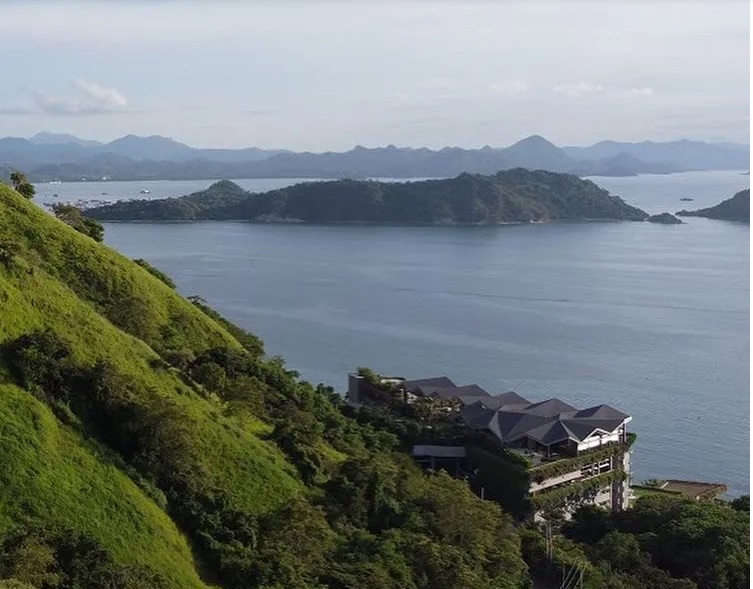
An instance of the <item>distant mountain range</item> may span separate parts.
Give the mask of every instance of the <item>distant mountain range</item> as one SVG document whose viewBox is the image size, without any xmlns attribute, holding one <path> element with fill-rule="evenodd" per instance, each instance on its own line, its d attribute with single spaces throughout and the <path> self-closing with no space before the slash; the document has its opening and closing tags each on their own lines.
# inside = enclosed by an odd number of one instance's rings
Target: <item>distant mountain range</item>
<svg viewBox="0 0 753 589">
<path fill-rule="evenodd" d="M 385 147 L 375 148 L 356 147 L 350 151 L 317 153 L 259 149 L 254 147 L 242 149 L 198 149 L 165 137 L 128 135 L 107 143 L 81 139 L 72 135 L 42 132 L 28 139 L 11 137 L 0 138 L 0 175 L 14 169 L 24 170 L 32 181 L 41 182 L 55 180 L 68 181 L 110 179 L 114 180 L 248 178 L 286 177 L 290 178 L 451 177 L 464 172 L 486 174 L 517 167 L 569 173 L 580 175 L 624 176 L 645 173 L 663 174 L 694 170 L 744 170 L 749 168 L 750 145 L 691 141 L 625 143 L 605 141 L 587 147 L 559 147 L 538 135 L 531 136 L 505 148 L 464 149 L 457 147 L 446 147 L 442 149 Z"/>
</svg>

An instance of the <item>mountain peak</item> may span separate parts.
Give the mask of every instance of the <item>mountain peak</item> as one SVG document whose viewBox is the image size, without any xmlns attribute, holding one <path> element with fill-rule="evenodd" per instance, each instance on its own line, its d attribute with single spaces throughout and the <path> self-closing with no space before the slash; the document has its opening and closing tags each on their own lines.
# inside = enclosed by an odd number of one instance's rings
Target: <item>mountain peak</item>
<svg viewBox="0 0 753 589">
<path fill-rule="evenodd" d="M 511 147 L 521 146 L 540 147 L 553 147 L 558 149 L 557 146 L 552 143 L 542 136 L 537 134 L 534 134 L 523 139 L 517 142 L 510 146 Z"/>
<path fill-rule="evenodd" d="M 544 169 L 559 172 L 569 171 L 573 166 L 574 162 L 564 151 L 540 135 L 532 135 L 504 149 L 503 153 L 509 166 L 533 169 Z"/>
<path fill-rule="evenodd" d="M 97 141 L 82 139 L 71 134 L 65 133 L 57 133 L 45 131 L 40 131 L 29 138 L 29 141 L 38 145 L 53 145 L 74 143 L 83 146 L 92 146 L 101 145 L 101 143 Z"/>
</svg>

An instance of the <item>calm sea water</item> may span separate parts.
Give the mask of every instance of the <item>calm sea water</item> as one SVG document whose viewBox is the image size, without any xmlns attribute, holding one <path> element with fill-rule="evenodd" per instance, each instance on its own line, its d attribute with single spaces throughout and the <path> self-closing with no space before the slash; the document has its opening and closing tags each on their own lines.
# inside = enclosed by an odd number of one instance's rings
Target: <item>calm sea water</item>
<svg viewBox="0 0 753 589">
<path fill-rule="evenodd" d="M 645 223 L 574 223 L 485 228 L 442 228 L 271 226 L 237 223 L 157 224 L 106 224 L 106 242 L 130 257 L 143 257 L 171 275 L 184 295 L 200 295 L 227 317 L 264 338 L 268 353 L 282 355 L 305 379 L 345 389 L 347 372 L 368 365 L 379 372 L 414 377 L 447 374 L 460 385 L 474 382 L 496 393 L 512 389 L 535 401 L 554 396 L 583 407 L 605 402 L 633 415 L 632 429 L 639 435 L 634 457 L 635 478 L 681 478 L 725 482 L 733 495 L 749 491 L 749 229 L 747 225 L 691 218 L 685 226 L 664 226 Z M 748 186 L 749 178 L 733 171 L 625 178 L 597 178 L 595 182 L 651 213 L 712 205 Z M 142 188 L 151 190 L 150 197 L 175 196 L 206 187 L 210 182 L 108 183 L 43 186 L 67 198 L 95 197 L 104 190 L 111 196 L 138 197 Z M 245 180 L 238 183 L 254 191 L 284 185 L 292 180 Z M 686 196 L 696 199 L 690 204 L 678 200 Z"/>
</svg>

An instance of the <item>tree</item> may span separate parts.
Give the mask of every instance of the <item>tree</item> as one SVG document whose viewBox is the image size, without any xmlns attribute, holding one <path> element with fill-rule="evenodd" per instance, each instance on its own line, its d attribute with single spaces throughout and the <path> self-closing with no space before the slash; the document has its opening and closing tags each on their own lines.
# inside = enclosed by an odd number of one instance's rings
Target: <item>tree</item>
<svg viewBox="0 0 753 589">
<path fill-rule="evenodd" d="M 27 179 L 26 175 L 23 172 L 15 171 L 10 174 L 10 179 L 14 189 L 27 199 L 33 198 L 35 194 L 35 187 Z"/>
<path fill-rule="evenodd" d="M 70 226 L 77 231 L 92 238 L 98 242 L 103 241 L 104 233 L 104 227 L 98 222 L 83 216 L 80 210 L 74 206 L 63 204 L 55 204 L 52 209 L 57 218 Z"/>
<path fill-rule="evenodd" d="M 21 583 L 26 583 L 32 586 L 56 587 L 59 581 L 59 576 L 56 572 L 57 564 L 54 551 L 40 538 L 35 535 L 31 534 L 27 536 L 7 542 L 0 556 L 1 563 L 13 579 Z"/>
<path fill-rule="evenodd" d="M 750 495 L 743 495 L 735 499 L 730 502 L 730 505 L 734 510 L 750 512 Z"/>
</svg>

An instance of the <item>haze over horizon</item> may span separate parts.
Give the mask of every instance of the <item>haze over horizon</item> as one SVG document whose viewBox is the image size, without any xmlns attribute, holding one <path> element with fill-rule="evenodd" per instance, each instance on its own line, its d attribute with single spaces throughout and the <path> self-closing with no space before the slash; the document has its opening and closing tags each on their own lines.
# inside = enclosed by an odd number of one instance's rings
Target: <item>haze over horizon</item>
<svg viewBox="0 0 753 589">
<path fill-rule="evenodd" d="M 558 145 L 588 145 L 602 140 L 643 141 L 695 140 L 749 142 L 749 3 L 739 0 L 717 3 L 664 1 L 652 3 L 583 1 L 577 5 L 551 0 L 536 2 L 327 2 L 239 3 L 223 0 L 209 4 L 188 0 L 108 0 L 101 2 L 7 2 L 0 5 L 0 49 L 15 60 L 0 86 L 0 134 L 27 137 L 41 131 L 63 132 L 105 142 L 127 134 L 166 136 L 196 147 L 291 149 L 297 151 L 344 151 L 356 146 L 501 147 L 538 133 Z"/>
</svg>

